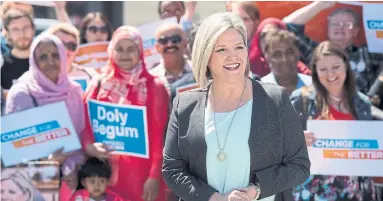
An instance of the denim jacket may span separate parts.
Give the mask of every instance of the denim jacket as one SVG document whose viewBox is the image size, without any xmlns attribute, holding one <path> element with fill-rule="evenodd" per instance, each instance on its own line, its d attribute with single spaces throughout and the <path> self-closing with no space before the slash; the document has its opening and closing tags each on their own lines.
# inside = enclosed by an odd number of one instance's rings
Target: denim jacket
<svg viewBox="0 0 383 201">
<path fill-rule="evenodd" d="M 316 103 L 316 92 L 314 88 L 310 86 L 307 98 L 303 98 L 302 93 L 302 88 L 294 91 L 291 95 L 290 99 L 296 111 L 300 117 L 302 125 L 305 130 L 307 126 L 307 119 L 314 119 L 318 114 Z M 357 117 L 355 118 L 358 120 L 372 120 L 371 107 L 371 103 L 368 98 L 368 97 L 361 93 L 362 92 L 357 92 L 353 99 Z"/>
</svg>

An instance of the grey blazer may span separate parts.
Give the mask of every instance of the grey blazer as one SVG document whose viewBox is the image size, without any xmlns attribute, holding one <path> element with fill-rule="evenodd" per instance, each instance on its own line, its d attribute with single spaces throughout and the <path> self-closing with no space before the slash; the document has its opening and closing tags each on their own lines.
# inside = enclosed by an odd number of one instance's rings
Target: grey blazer
<svg viewBox="0 0 383 201">
<path fill-rule="evenodd" d="M 277 85 L 260 83 L 252 79 L 253 87 L 253 103 L 249 141 L 251 159 L 250 176 L 250 183 L 259 183 L 261 191 L 261 199 L 276 194 L 276 201 L 294 201 L 291 188 L 301 184 L 310 176 L 310 163 L 299 117 L 290 102 L 287 92 Z M 217 190 L 207 184 L 206 155 L 207 148 L 204 135 L 204 112 L 207 101 L 208 87 L 193 90 L 177 95 L 173 102 L 173 108 L 168 127 L 163 155 L 164 159 L 162 171 L 164 179 L 168 187 L 184 201 L 208 201 Z"/>
</svg>

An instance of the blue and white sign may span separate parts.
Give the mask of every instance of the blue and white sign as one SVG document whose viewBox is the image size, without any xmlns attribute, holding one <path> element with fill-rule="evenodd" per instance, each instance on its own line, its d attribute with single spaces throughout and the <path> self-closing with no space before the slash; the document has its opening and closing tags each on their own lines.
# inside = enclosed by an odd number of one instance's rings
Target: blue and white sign
<svg viewBox="0 0 383 201">
<path fill-rule="evenodd" d="M 80 84 L 83 91 L 85 92 L 85 91 L 87 87 L 87 85 L 89 81 L 89 77 L 87 76 L 78 76 L 74 77 L 70 77 L 70 79 Z"/>
<path fill-rule="evenodd" d="M 96 142 L 100 142 L 105 144 L 112 148 L 116 153 L 121 154 L 144 158 L 149 158 L 149 149 L 146 108 L 145 106 L 120 105 L 93 100 L 88 100 L 88 109 L 90 121 Z"/>
<path fill-rule="evenodd" d="M 383 4 L 381 3 L 374 4 L 370 3 L 366 3 L 364 4 L 363 5 L 363 15 L 365 34 L 366 40 L 368 44 L 368 48 L 369 52 L 376 53 L 383 53 L 383 16 L 381 13 L 383 8 Z"/>
<path fill-rule="evenodd" d="M 65 154 L 66 153 L 81 149 L 81 144 L 73 125 L 66 106 L 65 102 L 61 101 L 56 103 L 48 104 L 1 117 L 2 124 L 1 133 L 1 156 L 3 164 L 6 167 L 23 163 L 33 160 L 44 158 L 63 146 Z"/>
<path fill-rule="evenodd" d="M 307 123 L 307 130 L 314 133 L 316 140 L 313 146 L 309 146 L 308 149 L 309 156 L 311 163 L 310 173 L 313 175 L 330 175 L 383 177 L 383 134 L 382 136 L 383 121 L 353 121 L 339 120 L 335 121 L 331 120 L 309 120 Z"/>
</svg>

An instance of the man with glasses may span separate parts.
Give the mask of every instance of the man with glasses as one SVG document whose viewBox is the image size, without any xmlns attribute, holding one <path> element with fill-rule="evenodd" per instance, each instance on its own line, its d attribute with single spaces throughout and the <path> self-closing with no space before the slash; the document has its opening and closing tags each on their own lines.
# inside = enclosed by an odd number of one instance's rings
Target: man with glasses
<svg viewBox="0 0 383 201">
<path fill-rule="evenodd" d="M 23 73 L 29 70 L 29 62 L 30 48 L 35 32 L 35 28 L 32 17 L 27 13 L 20 11 L 21 10 L 12 9 L 7 12 L 3 19 L 4 27 L 8 34 L 8 38 L 13 47 L 11 51 L 3 55 L 4 62 L 1 71 L 1 85 L 5 90 L 9 90 L 13 84 L 13 82 L 19 78 Z"/>
<path fill-rule="evenodd" d="M 187 43 L 184 32 L 181 27 L 177 24 L 167 24 L 162 26 L 157 30 L 155 35 L 156 41 L 155 48 L 156 46 L 157 52 L 163 57 L 160 63 L 150 71 L 154 75 L 158 76 L 165 82 L 165 86 L 167 86 L 169 92 L 172 100 L 175 96 L 179 87 L 190 84 L 195 83 L 194 77 L 191 68 L 191 62 L 186 58 L 185 53 L 187 50 Z"/>
<path fill-rule="evenodd" d="M 159 27 L 156 31 L 155 36 L 156 42 L 155 46 L 158 52 L 162 57 L 161 62 L 157 66 L 150 70 L 150 73 L 160 78 L 164 82 L 167 89 L 170 97 L 169 108 L 169 115 L 172 108 L 172 103 L 174 98 L 180 89 L 186 86 L 189 86 L 195 84 L 195 79 L 191 67 L 191 61 L 184 55 L 187 50 L 187 43 L 184 32 L 180 25 L 176 24 L 166 24 Z M 167 201 L 177 201 L 178 199 L 176 195 L 169 190 L 167 197 Z"/>
<path fill-rule="evenodd" d="M 33 19 L 34 17 L 34 10 L 31 4 L 26 3 L 21 1 L 22 2 L 14 1 L 2 1 L 1 4 L 0 14 L 3 21 L 3 18 L 9 10 L 14 9 L 21 10 L 19 11 L 25 12 L 32 16 Z M 54 8 L 57 20 L 61 22 L 66 22 L 70 23 L 71 21 L 67 12 L 66 11 L 66 1 L 54 1 Z M 9 44 L 9 42 L 6 38 L 7 33 L 5 29 L 2 30 L 0 41 L 1 43 L 1 50 L 2 54 L 9 52 L 12 48 L 11 44 Z M 45 29 L 45 23 L 41 22 L 42 18 L 38 20 L 34 19 L 37 24 L 35 26 L 35 34 L 37 35 Z"/>
<path fill-rule="evenodd" d="M 359 33 L 360 27 L 362 25 L 360 17 L 355 11 L 349 8 L 338 8 L 328 16 L 328 39 L 341 45 L 344 47 L 348 54 L 350 59 L 350 64 L 355 73 L 358 90 L 366 94 L 376 79 L 380 68 L 383 68 L 383 54 L 375 54 L 369 53 L 366 45 L 358 47 L 355 46 L 355 40 Z M 316 1 L 296 11 L 283 19 L 284 22 L 287 23 L 289 30 L 294 32 L 299 38 L 300 50 L 306 59 L 305 63 L 310 63 L 312 52 L 318 44 L 305 35 L 305 24 L 317 15 L 322 11 L 335 5 L 335 2 L 321 1 Z"/>
</svg>

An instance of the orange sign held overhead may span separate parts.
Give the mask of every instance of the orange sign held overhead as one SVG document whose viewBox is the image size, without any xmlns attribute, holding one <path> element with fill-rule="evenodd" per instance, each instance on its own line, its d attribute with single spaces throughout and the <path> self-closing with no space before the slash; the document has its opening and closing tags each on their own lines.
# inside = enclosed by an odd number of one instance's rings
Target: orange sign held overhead
<svg viewBox="0 0 383 201">
<path fill-rule="evenodd" d="M 107 50 L 109 42 L 105 41 L 107 42 L 98 42 L 83 44 L 79 46 L 77 53 L 75 57 L 75 63 L 83 67 L 87 67 L 91 68 L 98 69 L 106 65 L 106 64 L 108 57 Z"/>
<path fill-rule="evenodd" d="M 306 28 L 306 34 L 314 40 L 317 41 L 322 41 L 327 40 L 327 18 L 330 13 L 336 9 L 342 7 L 346 7 L 354 9 L 358 13 L 360 14 L 361 18 L 361 22 L 363 22 L 362 8 L 361 6 L 347 5 L 342 3 L 338 3 L 333 7 L 323 11 L 314 18 L 307 23 Z M 283 1 L 276 2 L 272 1 L 258 1 L 254 3 L 260 11 L 261 16 L 261 20 L 270 17 L 274 17 L 282 19 L 298 9 L 303 7 L 311 3 L 307 1 L 303 2 Z M 356 45 L 366 44 L 365 34 L 364 32 L 363 23 L 361 23 L 360 32 L 356 41 Z M 363 2 L 366 3 L 383 3 L 383 1 L 376 1 L 374 2 Z"/>
</svg>

